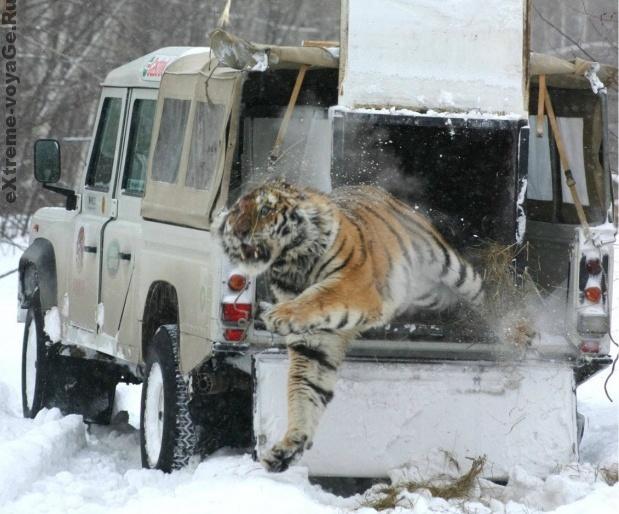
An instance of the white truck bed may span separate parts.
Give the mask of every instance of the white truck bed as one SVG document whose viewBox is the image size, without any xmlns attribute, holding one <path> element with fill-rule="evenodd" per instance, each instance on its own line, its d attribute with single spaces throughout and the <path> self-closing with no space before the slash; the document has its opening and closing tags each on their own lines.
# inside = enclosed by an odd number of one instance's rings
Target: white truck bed
<svg viewBox="0 0 619 514">
<path fill-rule="evenodd" d="M 489 478 L 504 479 L 516 464 L 537 475 L 546 476 L 558 466 L 577 460 L 576 398 L 573 371 L 568 362 L 528 361 L 509 362 L 417 361 L 376 361 L 348 359 L 341 368 L 334 398 L 320 423 L 313 446 L 299 463 L 308 467 L 311 475 L 319 476 L 384 477 L 397 468 L 415 466 L 423 477 L 447 470 L 446 451 L 457 460 L 462 470 L 470 468 L 470 458 L 486 455 L 487 461 L 483 475 Z M 258 457 L 280 439 L 286 429 L 286 380 L 288 363 L 285 352 L 269 351 L 256 355 L 254 360 L 256 384 L 254 404 L 254 429 Z"/>
</svg>

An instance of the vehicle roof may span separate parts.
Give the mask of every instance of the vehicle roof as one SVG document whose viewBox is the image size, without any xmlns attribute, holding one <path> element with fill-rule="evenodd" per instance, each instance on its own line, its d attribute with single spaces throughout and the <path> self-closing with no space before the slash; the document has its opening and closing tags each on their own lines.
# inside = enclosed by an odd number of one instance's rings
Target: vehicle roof
<svg viewBox="0 0 619 514">
<path fill-rule="evenodd" d="M 158 89 L 164 71 L 171 63 L 189 55 L 210 53 L 210 47 L 196 47 L 180 46 L 178 47 L 166 47 L 158 49 L 110 71 L 103 82 L 103 86 L 124 87 L 140 87 Z M 570 82 L 570 87 L 588 87 L 588 82 L 581 75 L 585 65 L 592 64 L 585 61 L 579 60 L 572 62 L 552 56 L 532 53 L 530 74 L 534 76 L 543 73 L 551 75 L 564 75 L 562 82 Z M 268 60 L 270 68 L 276 62 L 280 66 L 292 63 L 306 62 L 317 64 L 311 61 L 317 57 L 309 52 L 319 52 L 325 49 L 297 47 L 284 47 L 257 45 L 243 41 L 243 43 L 259 47 L 262 51 L 268 48 L 269 52 Z M 192 59 L 186 60 L 182 59 L 178 66 L 173 66 L 181 72 L 195 72 L 197 62 L 206 63 L 211 59 L 210 55 L 196 61 Z M 604 82 L 616 80 L 617 69 L 611 66 L 602 65 L 599 75 Z M 187 64 L 189 69 L 183 70 Z M 327 66 L 334 66 L 331 62 Z M 318 56 L 324 60 L 323 55 Z M 333 59 L 336 64 L 338 59 Z"/>
<path fill-rule="evenodd" d="M 207 47 L 188 47 L 164 47 L 140 57 L 109 72 L 102 85 L 116 87 L 140 87 L 158 89 L 160 84 L 161 78 L 165 69 L 169 64 L 178 59 L 187 55 L 208 53 L 211 50 Z"/>
</svg>

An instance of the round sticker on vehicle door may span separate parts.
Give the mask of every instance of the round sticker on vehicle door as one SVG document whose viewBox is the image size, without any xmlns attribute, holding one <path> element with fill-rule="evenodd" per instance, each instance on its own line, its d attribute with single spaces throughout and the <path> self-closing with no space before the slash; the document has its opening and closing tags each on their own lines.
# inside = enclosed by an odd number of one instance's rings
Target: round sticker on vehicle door
<svg viewBox="0 0 619 514">
<path fill-rule="evenodd" d="M 83 225 L 78 232 L 76 243 L 75 252 L 75 265 L 78 271 L 81 271 L 83 268 L 83 263 L 85 235 L 85 231 Z"/>
<path fill-rule="evenodd" d="M 109 244 L 106 254 L 106 265 L 108 272 L 111 277 L 115 276 L 118 270 L 120 262 L 120 247 L 118 241 L 114 240 Z"/>
</svg>

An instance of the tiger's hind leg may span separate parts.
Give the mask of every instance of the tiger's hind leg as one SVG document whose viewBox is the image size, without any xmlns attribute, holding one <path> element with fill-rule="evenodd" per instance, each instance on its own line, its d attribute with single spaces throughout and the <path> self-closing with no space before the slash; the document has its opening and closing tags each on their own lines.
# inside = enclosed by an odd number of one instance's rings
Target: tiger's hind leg
<svg viewBox="0 0 619 514">
<path fill-rule="evenodd" d="M 289 357 L 288 386 L 288 423 L 287 430 L 282 440 L 271 448 L 262 458 L 262 463 L 269 472 L 282 472 L 301 457 L 305 449 L 309 449 L 312 445 L 314 434 L 319 421 L 327 405 L 331 401 L 336 380 L 337 370 L 343 361 L 348 343 L 353 335 L 317 333 L 306 337 L 289 336 L 287 343 Z"/>
</svg>

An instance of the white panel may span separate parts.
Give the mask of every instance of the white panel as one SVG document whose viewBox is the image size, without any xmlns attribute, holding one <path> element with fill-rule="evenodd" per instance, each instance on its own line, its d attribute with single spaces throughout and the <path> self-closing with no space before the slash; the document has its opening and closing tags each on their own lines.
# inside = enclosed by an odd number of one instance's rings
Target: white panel
<svg viewBox="0 0 619 514">
<path fill-rule="evenodd" d="M 386 363 L 347 361 L 342 367 L 334 398 L 321 421 L 312 449 L 306 452 L 301 464 L 308 466 L 312 475 L 337 476 L 386 476 L 390 470 L 413 464 L 423 470 L 439 471 L 444 462 L 443 450 L 449 451 L 459 462 L 462 469 L 468 469 L 471 458 L 486 455 L 488 459 L 484 475 L 503 479 L 514 466 L 519 465 L 537 475 L 548 475 L 556 466 L 576 460 L 575 396 L 573 392 L 573 375 L 569 366 L 560 364 L 424 363 Z M 254 425 L 259 455 L 280 439 L 286 429 L 286 383 L 287 361 L 283 356 L 264 354 L 256 357 L 257 386 L 255 402 Z"/>
<path fill-rule="evenodd" d="M 571 118 L 557 117 L 557 124 L 566 149 L 569 165 L 571 169 L 573 177 L 576 183 L 576 188 L 582 205 L 587 206 L 589 205 L 586 177 L 584 163 L 583 122 L 583 118 Z M 562 198 L 565 203 L 574 203 L 570 190 L 566 183 L 565 176 L 562 172 L 561 176 L 562 186 Z"/>
<path fill-rule="evenodd" d="M 455 111 L 479 110 L 490 113 L 514 113 L 526 118 L 523 54 L 525 0 L 349 0 L 346 58 L 344 79 L 339 104 L 348 107 L 401 107 Z"/>
<path fill-rule="evenodd" d="M 544 129 L 542 138 L 537 136 L 537 116 L 529 116 L 530 133 L 528 163 L 528 177 L 527 198 L 535 200 L 552 201 L 553 197 L 552 184 L 552 176 L 549 141 L 548 136 L 548 125 L 547 118 L 544 118 Z"/>
</svg>

